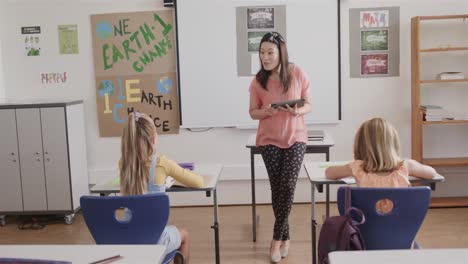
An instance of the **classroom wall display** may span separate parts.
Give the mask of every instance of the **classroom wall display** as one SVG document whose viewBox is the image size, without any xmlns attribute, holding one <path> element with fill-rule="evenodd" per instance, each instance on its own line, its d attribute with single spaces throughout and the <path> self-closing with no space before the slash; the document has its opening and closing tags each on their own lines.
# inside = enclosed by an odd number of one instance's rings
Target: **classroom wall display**
<svg viewBox="0 0 468 264">
<path fill-rule="evenodd" d="M 51 72 L 47 73 L 41 73 L 40 76 L 42 85 L 43 84 L 55 84 L 66 83 L 68 79 L 68 73 L 66 72 Z"/>
<path fill-rule="evenodd" d="M 361 74 L 365 75 L 378 74 L 388 74 L 388 54 L 363 54 L 365 55 L 361 55 Z"/>
<path fill-rule="evenodd" d="M 21 27 L 21 33 L 22 37 L 21 38 L 23 42 L 24 48 L 24 52 L 25 56 L 39 56 L 44 52 L 41 48 L 41 27 L 39 26 L 29 26 L 25 27 Z"/>
<path fill-rule="evenodd" d="M 350 41 L 350 78 L 356 78 L 383 77 L 395 76 L 399 76 L 399 17 L 399 7 L 380 7 L 378 8 L 350 9 L 349 19 Z"/>
<path fill-rule="evenodd" d="M 263 36 L 268 32 L 274 31 L 279 32 L 286 40 L 286 6 L 282 5 L 276 6 L 262 6 L 236 7 L 236 21 L 237 43 L 237 76 L 253 76 L 259 71 L 260 67 L 258 50 L 260 42 Z"/>
<path fill-rule="evenodd" d="M 77 54 L 79 53 L 78 42 L 78 27 L 75 23 L 74 25 L 58 25 L 57 30 L 58 30 L 59 46 L 59 54 Z"/>
<path fill-rule="evenodd" d="M 178 133 L 180 123 L 178 86 L 176 79 L 176 57 L 174 37 L 173 12 L 169 10 L 164 11 L 102 14 L 91 16 L 97 109 L 100 137 L 121 136 L 123 127 L 130 113 L 134 111 L 145 113 L 151 116 L 160 134 L 171 134 Z"/>
<path fill-rule="evenodd" d="M 258 53 L 258 45 L 265 32 L 278 31 L 286 38 L 290 62 L 297 64 L 307 73 L 310 80 L 310 91 L 313 110 L 303 118 L 307 124 L 337 123 L 341 119 L 340 58 L 339 34 L 340 30 L 340 0 L 265 0 L 233 1 L 207 0 L 177 0 L 175 7 L 176 14 L 178 59 L 177 69 L 179 81 L 181 113 L 181 126 L 185 128 L 230 127 L 253 129 L 258 125 L 258 120 L 252 120 L 249 114 L 249 86 L 260 65 Z"/>
</svg>

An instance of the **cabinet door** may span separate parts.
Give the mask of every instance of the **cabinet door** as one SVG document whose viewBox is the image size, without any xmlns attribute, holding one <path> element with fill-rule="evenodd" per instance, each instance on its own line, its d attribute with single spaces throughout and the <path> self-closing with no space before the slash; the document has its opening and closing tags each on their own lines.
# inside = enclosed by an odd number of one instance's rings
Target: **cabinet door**
<svg viewBox="0 0 468 264">
<path fill-rule="evenodd" d="M 65 107 L 53 107 L 51 108 L 41 108 L 42 138 L 44 154 L 45 177 L 46 181 L 47 199 L 48 210 L 71 210 L 72 208 L 71 199 L 69 163 L 65 115 Z"/>
<path fill-rule="evenodd" d="M 21 180 L 23 193 L 24 211 L 42 211 L 47 210 L 43 157 L 41 127 L 39 109 L 35 108 L 16 109 L 19 151 L 21 174 Z"/>
<path fill-rule="evenodd" d="M 18 156 L 18 145 L 16 127 L 15 109 L 1 109 L 0 112 L 0 179 L 0 212 L 23 211 L 23 205 L 19 165 L 20 164 Z"/>
</svg>

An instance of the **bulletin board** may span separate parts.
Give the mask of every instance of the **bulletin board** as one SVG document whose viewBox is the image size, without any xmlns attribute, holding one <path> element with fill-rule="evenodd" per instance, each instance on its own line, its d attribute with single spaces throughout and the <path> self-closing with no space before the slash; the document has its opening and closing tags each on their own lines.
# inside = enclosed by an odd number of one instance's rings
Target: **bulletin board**
<svg viewBox="0 0 468 264">
<path fill-rule="evenodd" d="M 93 54 L 97 111 L 100 137 L 120 136 L 127 119 L 129 113 L 136 111 L 148 114 L 153 119 L 159 134 L 174 134 L 179 132 L 180 117 L 179 110 L 179 97 L 176 76 L 176 51 L 174 37 L 173 12 L 169 10 L 153 11 L 126 13 L 100 14 L 91 16 Z"/>
</svg>

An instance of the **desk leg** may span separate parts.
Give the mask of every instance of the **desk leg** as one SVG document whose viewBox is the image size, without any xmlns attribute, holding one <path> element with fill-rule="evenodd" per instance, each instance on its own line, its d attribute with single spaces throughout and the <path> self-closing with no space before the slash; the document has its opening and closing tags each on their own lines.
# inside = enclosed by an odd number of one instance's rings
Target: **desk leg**
<svg viewBox="0 0 468 264">
<path fill-rule="evenodd" d="M 328 219 L 330 214 L 329 213 L 330 209 L 329 205 L 330 201 L 330 185 L 328 184 L 326 184 L 326 219 Z"/>
<path fill-rule="evenodd" d="M 217 195 L 217 191 L 215 188 L 213 191 L 214 212 L 214 224 L 211 228 L 215 229 L 214 230 L 215 240 L 215 250 L 216 264 L 219 264 L 220 262 L 219 243 L 219 232 L 218 213 L 218 208 Z"/>
<path fill-rule="evenodd" d="M 311 224 L 312 248 L 312 263 L 315 264 L 316 264 L 316 225 L 317 227 L 315 212 L 315 186 L 312 182 L 311 185 Z"/>
<path fill-rule="evenodd" d="M 251 153 L 250 157 L 251 161 L 251 184 L 252 204 L 252 228 L 253 242 L 256 242 L 256 227 L 257 223 L 256 218 L 256 204 L 255 185 L 255 163 L 253 150 L 251 148 Z"/>
</svg>

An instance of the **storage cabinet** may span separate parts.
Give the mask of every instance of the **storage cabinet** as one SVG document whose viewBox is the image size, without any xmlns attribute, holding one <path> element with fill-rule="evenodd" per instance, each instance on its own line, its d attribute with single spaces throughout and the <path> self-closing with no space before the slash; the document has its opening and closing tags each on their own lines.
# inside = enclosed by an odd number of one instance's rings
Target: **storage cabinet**
<svg viewBox="0 0 468 264">
<path fill-rule="evenodd" d="M 412 86 L 411 92 L 412 102 L 412 158 L 427 165 L 436 166 L 468 166 L 468 145 L 466 144 L 468 135 L 468 110 L 466 103 L 468 96 L 468 14 L 461 15 L 427 16 L 413 17 L 411 21 L 411 52 Z M 440 111 L 434 111 L 442 114 L 432 120 L 424 120 L 421 105 L 429 105 L 432 109 L 442 107 Z M 457 79 L 444 79 L 436 78 L 439 72 L 461 71 L 465 77 L 458 76 Z M 468 205 L 468 200 L 460 197 L 452 197 L 455 203 L 451 203 L 449 198 L 444 200 L 450 205 Z"/>
<path fill-rule="evenodd" d="M 12 214 L 65 214 L 65 222 L 72 223 L 74 213 L 79 207 L 79 197 L 88 194 L 88 179 L 84 127 L 83 106 L 81 101 L 77 102 L 30 104 L 14 104 L 0 105 L 0 132 L 2 136 L 0 140 L 0 214 L 0 224 L 5 224 L 5 215 Z"/>
</svg>

